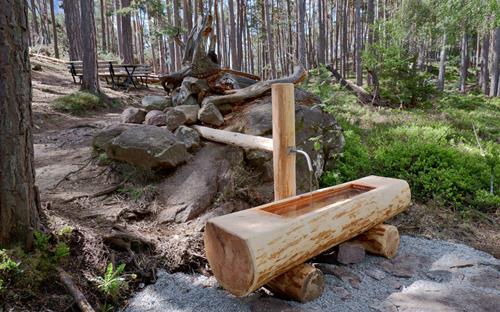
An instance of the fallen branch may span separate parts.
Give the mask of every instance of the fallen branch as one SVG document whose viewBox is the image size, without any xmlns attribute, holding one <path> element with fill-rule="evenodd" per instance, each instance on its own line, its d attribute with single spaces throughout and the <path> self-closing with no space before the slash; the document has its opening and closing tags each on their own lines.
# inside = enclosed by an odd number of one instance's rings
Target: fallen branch
<svg viewBox="0 0 500 312">
<path fill-rule="evenodd" d="M 78 199 L 87 197 L 88 198 L 94 198 L 109 194 L 114 192 L 120 188 L 122 186 L 123 186 L 126 181 L 124 181 L 116 185 L 110 187 L 104 190 L 91 194 L 87 194 L 75 196 L 65 200 L 61 203 L 67 203 L 75 200 Z"/>
<path fill-rule="evenodd" d="M 95 311 L 89 303 L 83 294 L 75 284 L 72 279 L 70 275 L 60 268 L 57 268 L 60 280 L 64 285 L 67 290 L 73 297 L 80 310 L 83 312 L 93 312 Z"/>
<path fill-rule="evenodd" d="M 90 164 L 93 159 L 94 158 L 90 158 L 86 163 L 76 170 L 72 171 L 68 173 L 61 179 L 56 183 L 54 187 L 51 188 L 51 190 L 54 190 L 64 181 L 71 175 L 79 172 L 85 168 Z"/>
<path fill-rule="evenodd" d="M 295 67 L 294 72 L 291 76 L 286 77 L 277 79 L 264 81 L 260 81 L 248 87 L 240 89 L 234 90 L 234 92 L 230 94 L 224 95 L 218 95 L 206 97 L 202 103 L 202 107 L 210 103 L 218 106 L 225 104 L 235 104 L 244 102 L 251 99 L 256 98 L 263 95 L 271 89 L 271 85 L 277 83 L 292 83 L 296 84 L 302 81 L 307 77 L 307 73 L 301 65 Z"/>
</svg>

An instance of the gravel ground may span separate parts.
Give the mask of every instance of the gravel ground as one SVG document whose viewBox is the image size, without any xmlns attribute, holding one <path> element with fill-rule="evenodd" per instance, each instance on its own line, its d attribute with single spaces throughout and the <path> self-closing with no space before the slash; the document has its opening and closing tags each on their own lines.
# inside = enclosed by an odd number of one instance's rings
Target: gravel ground
<svg viewBox="0 0 500 312">
<path fill-rule="evenodd" d="M 340 275 L 325 275 L 326 285 L 322 296 L 315 300 L 306 304 L 276 299 L 262 290 L 244 298 L 236 298 L 218 286 L 215 278 L 181 273 L 171 274 L 160 272 L 156 283 L 147 287 L 132 298 L 125 311 L 129 312 L 164 311 L 180 312 L 195 311 L 216 311 L 221 312 L 238 311 L 334 311 L 338 312 L 351 311 L 426 311 L 445 311 L 496 312 L 500 311 L 500 261 L 492 256 L 464 245 L 418 237 L 402 236 L 398 255 L 393 261 L 374 256 L 367 256 L 362 263 L 340 267 L 344 273 Z"/>
</svg>

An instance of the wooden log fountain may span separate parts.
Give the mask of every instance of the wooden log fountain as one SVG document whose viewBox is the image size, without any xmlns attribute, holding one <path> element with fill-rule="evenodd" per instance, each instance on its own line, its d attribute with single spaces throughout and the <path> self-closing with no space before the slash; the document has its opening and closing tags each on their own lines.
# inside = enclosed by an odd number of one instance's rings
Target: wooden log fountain
<svg viewBox="0 0 500 312">
<path fill-rule="evenodd" d="M 364 178 L 332 187 L 293 197 L 250 209 L 210 219 L 205 227 L 205 248 L 208 260 L 215 276 L 222 286 L 235 295 L 244 296 L 296 266 L 338 244 L 351 239 L 403 211 L 409 205 L 411 196 L 408 184 L 402 180 L 373 176 Z"/>
</svg>

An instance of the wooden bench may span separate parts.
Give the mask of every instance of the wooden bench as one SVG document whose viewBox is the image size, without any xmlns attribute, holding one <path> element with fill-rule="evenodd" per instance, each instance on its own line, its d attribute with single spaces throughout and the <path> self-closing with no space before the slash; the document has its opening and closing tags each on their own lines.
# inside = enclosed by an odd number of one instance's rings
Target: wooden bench
<svg viewBox="0 0 500 312">
<path fill-rule="evenodd" d="M 105 79 L 109 85 L 109 79 L 113 80 L 112 70 L 113 66 L 118 64 L 116 61 L 98 61 L 98 76 Z M 67 62 L 67 66 L 72 76 L 74 83 L 80 83 L 82 79 L 83 75 L 83 61 L 71 61 Z M 77 78 L 80 80 L 77 82 Z"/>
</svg>

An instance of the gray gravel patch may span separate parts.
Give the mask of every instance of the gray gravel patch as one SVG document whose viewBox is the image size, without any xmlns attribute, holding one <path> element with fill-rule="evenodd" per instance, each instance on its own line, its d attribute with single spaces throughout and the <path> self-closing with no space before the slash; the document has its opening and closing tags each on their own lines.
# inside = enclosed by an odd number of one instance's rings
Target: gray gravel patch
<svg viewBox="0 0 500 312">
<path fill-rule="evenodd" d="M 360 278 L 354 283 L 348 279 L 343 280 L 333 275 L 325 275 L 325 290 L 320 298 L 305 304 L 277 299 L 262 290 L 243 298 L 235 297 L 219 287 L 215 278 L 196 274 L 192 275 L 181 273 L 170 274 L 159 271 L 157 283 L 148 286 L 131 298 L 125 312 L 165 311 L 180 312 L 197 311 L 236 311 L 334 311 L 338 312 L 391 311 L 446 311 L 495 312 L 500 311 L 500 261 L 487 253 L 462 245 L 439 240 L 430 240 L 422 237 L 402 236 L 400 249 L 396 258 L 391 260 L 375 256 L 367 256 L 363 263 L 341 266 L 350 276 L 354 275 Z"/>
</svg>

